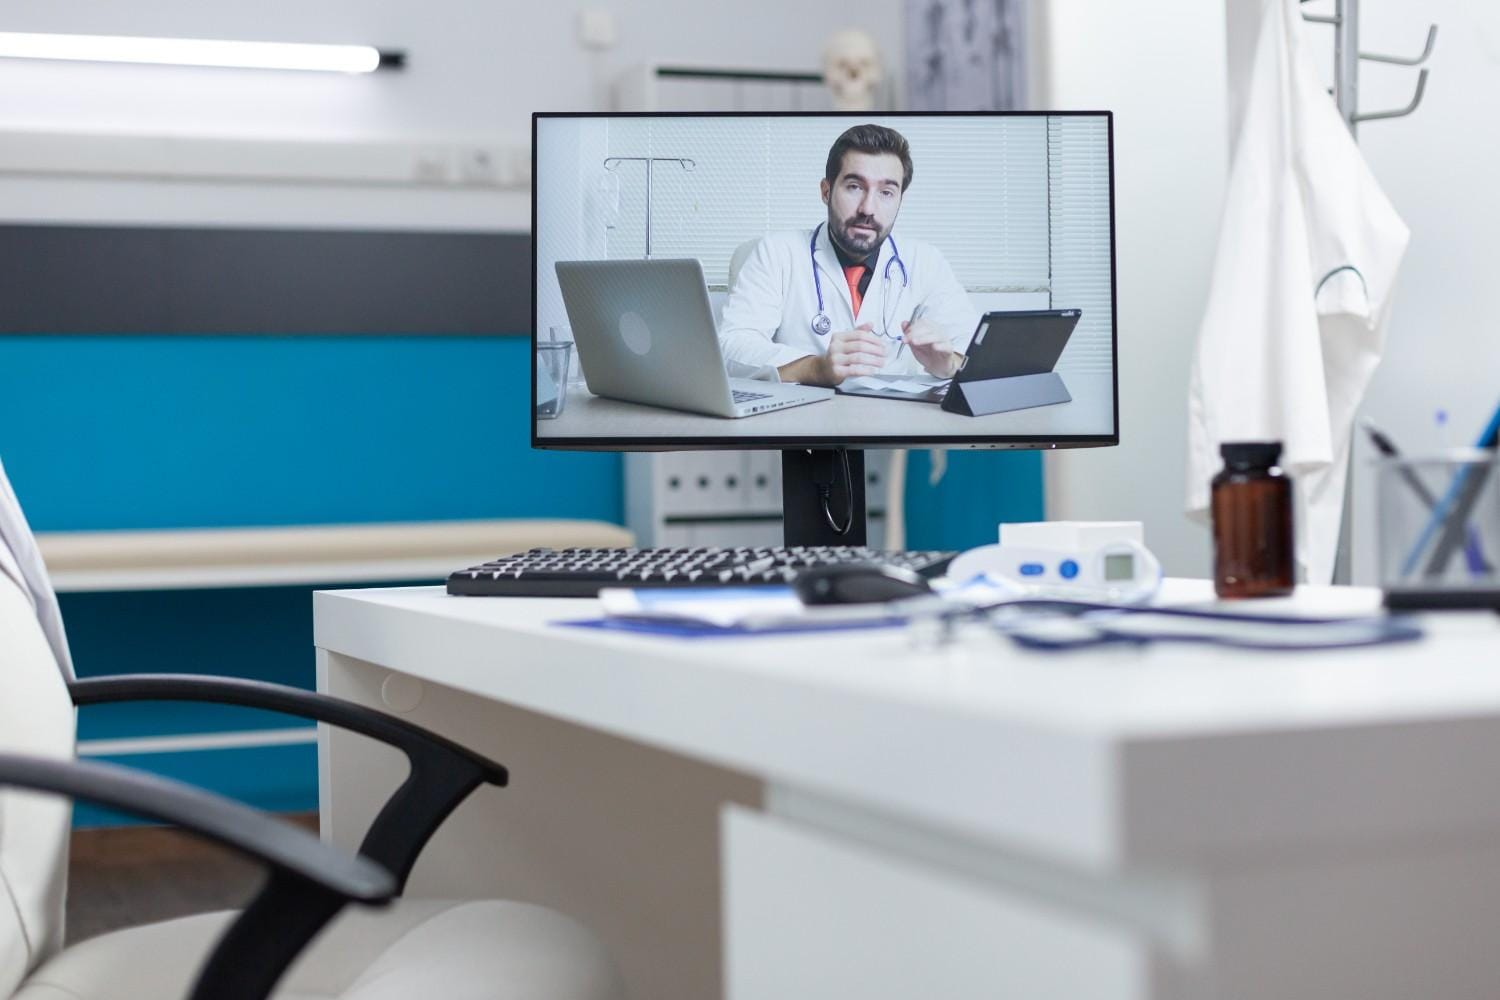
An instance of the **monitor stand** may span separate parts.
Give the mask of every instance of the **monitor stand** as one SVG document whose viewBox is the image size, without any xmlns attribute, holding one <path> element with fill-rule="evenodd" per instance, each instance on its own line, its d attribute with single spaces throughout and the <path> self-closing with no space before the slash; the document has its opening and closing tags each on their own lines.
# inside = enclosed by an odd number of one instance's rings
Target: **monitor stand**
<svg viewBox="0 0 1500 1000">
<path fill-rule="evenodd" d="M 782 451 L 784 537 L 786 546 L 865 546 L 867 542 L 867 515 L 863 453 L 859 450 L 840 449 L 796 449 Z M 829 493 L 827 508 L 834 522 L 842 526 L 848 518 L 848 533 L 839 534 L 825 516 L 823 490 Z M 850 479 L 844 482 L 843 454 L 848 456 Z"/>
</svg>

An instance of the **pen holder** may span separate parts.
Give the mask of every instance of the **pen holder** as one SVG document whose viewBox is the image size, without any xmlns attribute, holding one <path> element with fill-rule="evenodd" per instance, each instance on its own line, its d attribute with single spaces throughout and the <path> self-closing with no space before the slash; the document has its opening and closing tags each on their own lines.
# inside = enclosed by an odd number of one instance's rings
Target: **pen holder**
<svg viewBox="0 0 1500 1000">
<path fill-rule="evenodd" d="M 1376 462 L 1381 581 L 1388 607 L 1414 609 L 1449 608 L 1500 608 L 1500 462 L 1494 452 L 1476 450 L 1429 458 L 1395 457 Z"/>
</svg>

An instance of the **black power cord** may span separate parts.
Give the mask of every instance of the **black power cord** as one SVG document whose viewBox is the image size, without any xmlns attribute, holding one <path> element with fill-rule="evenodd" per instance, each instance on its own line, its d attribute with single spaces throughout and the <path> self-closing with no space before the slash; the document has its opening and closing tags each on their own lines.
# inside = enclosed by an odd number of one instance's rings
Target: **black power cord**
<svg viewBox="0 0 1500 1000">
<path fill-rule="evenodd" d="M 830 460 L 830 481 L 815 483 L 821 500 L 822 511 L 826 522 L 831 530 L 840 536 L 848 535 L 852 527 L 854 519 L 853 484 L 849 457 L 847 449 L 839 448 L 832 452 Z M 830 506 L 833 488 L 838 484 L 834 478 L 837 470 L 834 455 L 842 464 L 842 473 L 846 496 L 846 511 L 843 525 L 838 524 L 831 513 Z"/>
</svg>

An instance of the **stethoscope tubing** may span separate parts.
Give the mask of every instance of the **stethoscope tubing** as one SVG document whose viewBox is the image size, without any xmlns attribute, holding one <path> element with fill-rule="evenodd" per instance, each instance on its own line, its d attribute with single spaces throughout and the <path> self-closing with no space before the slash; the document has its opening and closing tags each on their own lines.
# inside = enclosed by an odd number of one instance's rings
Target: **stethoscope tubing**
<svg viewBox="0 0 1500 1000">
<path fill-rule="evenodd" d="M 811 328 L 814 334 L 821 337 L 829 335 L 832 329 L 832 322 L 825 309 L 820 277 L 815 255 L 817 237 L 824 224 L 820 222 L 813 231 L 809 244 L 809 256 L 817 303 L 817 310 L 811 322 Z M 883 276 L 888 296 L 890 281 L 890 271 L 893 264 L 898 266 L 902 275 L 902 289 L 903 293 L 909 286 L 909 275 L 893 237 L 889 234 L 885 240 L 892 246 L 892 255 L 886 264 Z M 889 337 L 889 322 L 885 317 L 883 308 L 882 313 L 885 329 L 882 334 Z"/>
<path fill-rule="evenodd" d="M 949 621 L 978 618 L 1007 609 L 1050 610 L 1086 619 L 1095 631 L 1089 636 L 1050 638 L 1002 628 L 998 630 L 1018 646 L 1035 650 L 1062 651 L 1106 645 L 1140 646 L 1155 642 L 1196 643 L 1271 652 L 1354 648 L 1415 640 L 1425 635 L 1420 625 L 1400 617 L 1373 619 L 1340 617 L 1312 618 L 1266 614 L 1251 616 L 1205 609 L 1142 605 L 1128 606 L 1037 598 L 1010 601 L 962 611 L 949 617 Z M 1110 617 L 1149 614 L 1172 618 L 1288 627 L 1284 640 L 1249 642 L 1230 637 L 1220 637 L 1207 634 L 1185 634 L 1112 630 L 1108 624 Z M 1341 625 L 1367 626 L 1364 632 L 1341 641 L 1310 644 L 1296 636 L 1297 628 Z"/>
</svg>

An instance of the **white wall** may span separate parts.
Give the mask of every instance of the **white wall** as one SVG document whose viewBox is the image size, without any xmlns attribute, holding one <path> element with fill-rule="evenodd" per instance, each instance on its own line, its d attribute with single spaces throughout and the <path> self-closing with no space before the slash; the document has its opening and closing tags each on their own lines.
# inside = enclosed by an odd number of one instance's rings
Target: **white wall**
<svg viewBox="0 0 1500 1000">
<path fill-rule="evenodd" d="M 408 52 L 407 70 L 359 77 L 221 70 L 0 62 L 0 132 L 36 129 L 288 139 L 413 141 L 462 139 L 528 143 L 530 111 L 597 109 L 604 82 L 626 67 L 644 62 L 794 69 L 815 68 L 823 40 L 837 28 L 857 23 L 879 39 L 894 73 L 899 74 L 901 0 L 871 0 L 854 10 L 791 0 L 763 0 L 750 15 L 693 0 L 644 0 L 588 4 L 614 12 L 619 44 L 603 57 L 593 57 L 575 40 L 580 3 L 328 0 L 313 4 L 278 0 L 239 5 L 170 0 L 124 5 L 103 0 L 11 0 L 4 5 L 6 30 L 331 42 L 364 42 Z M 350 225 L 528 228 L 529 196 L 524 190 L 496 191 L 61 179 L 0 175 L 0 218 Z"/>
<path fill-rule="evenodd" d="M 1085 0 L 1052 0 L 1036 10 L 1037 107 L 1114 110 L 1120 414 L 1121 446 L 1047 455 L 1047 514 L 1054 519 L 1137 519 L 1146 523 L 1146 540 L 1170 574 L 1204 576 L 1211 571 L 1206 529 L 1185 519 L 1186 394 L 1193 344 L 1205 300 L 1226 172 L 1224 7 L 1204 0 L 1160 0 L 1148 4 Z"/>
<path fill-rule="evenodd" d="M 1410 453 L 1430 452 L 1445 446 L 1433 415 L 1439 407 L 1450 412 L 1449 446 L 1471 444 L 1500 400 L 1500 338 L 1495 307 L 1496 274 L 1500 272 L 1500 187 L 1494 179 L 1500 166 L 1500 128 L 1496 128 L 1496 99 L 1500 94 L 1500 5 L 1462 0 L 1431 0 L 1422 4 L 1365 4 L 1362 10 L 1362 49 L 1415 56 L 1420 50 L 1429 22 L 1441 25 L 1424 103 L 1410 118 L 1361 124 L 1359 142 L 1380 182 L 1413 233 L 1395 297 L 1385 357 L 1372 382 L 1362 413 L 1375 419 Z M 1356 439 L 1354 581 L 1376 583 L 1374 485 L 1366 440 Z M 1367 110 L 1401 107 L 1410 99 L 1416 70 L 1364 64 L 1361 76 L 1361 107 Z"/>
</svg>

